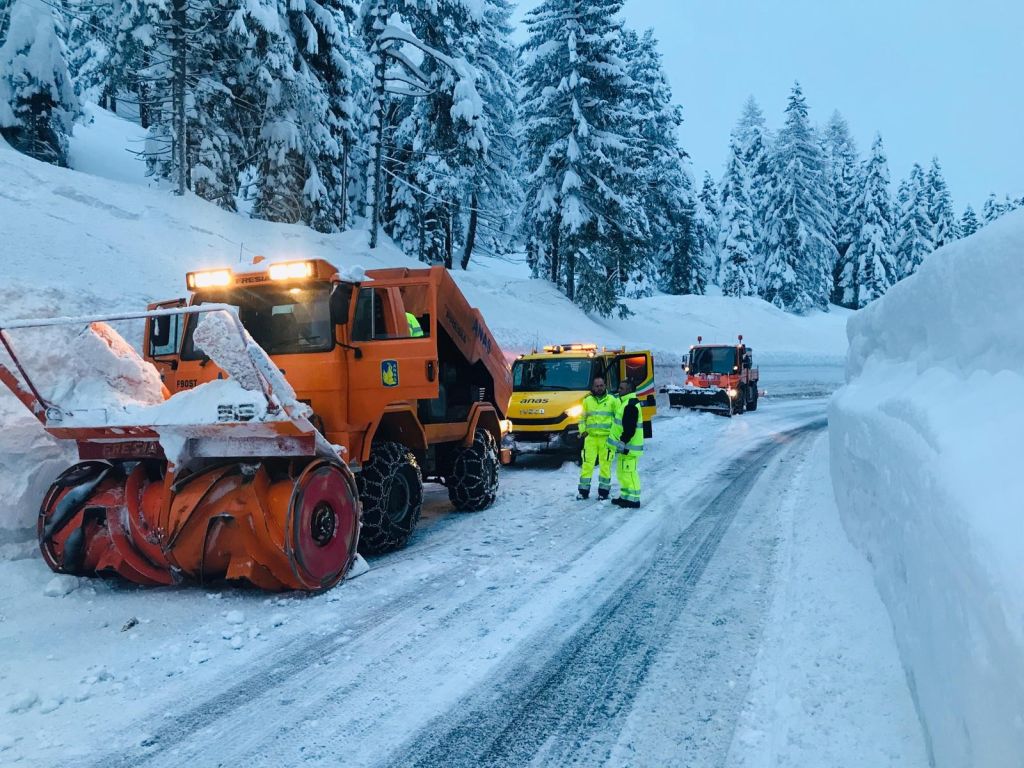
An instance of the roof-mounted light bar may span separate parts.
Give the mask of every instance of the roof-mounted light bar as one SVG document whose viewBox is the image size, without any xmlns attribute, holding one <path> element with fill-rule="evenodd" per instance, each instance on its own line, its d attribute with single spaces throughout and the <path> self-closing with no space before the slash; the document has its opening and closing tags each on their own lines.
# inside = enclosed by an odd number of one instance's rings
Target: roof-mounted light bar
<svg viewBox="0 0 1024 768">
<path fill-rule="evenodd" d="M 285 262 L 273 264 L 268 268 L 268 274 L 271 280 L 305 279 L 313 277 L 315 273 L 315 266 L 313 261 L 299 261 Z"/>
<path fill-rule="evenodd" d="M 571 344 L 551 345 L 546 345 L 543 349 L 545 353 L 553 353 L 558 354 L 571 351 L 576 352 L 597 352 L 597 345 L 588 343 L 569 343 Z"/>
<path fill-rule="evenodd" d="M 217 269 L 186 273 L 186 285 L 189 290 L 193 290 L 229 286 L 233 281 L 233 275 L 230 269 Z"/>
</svg>

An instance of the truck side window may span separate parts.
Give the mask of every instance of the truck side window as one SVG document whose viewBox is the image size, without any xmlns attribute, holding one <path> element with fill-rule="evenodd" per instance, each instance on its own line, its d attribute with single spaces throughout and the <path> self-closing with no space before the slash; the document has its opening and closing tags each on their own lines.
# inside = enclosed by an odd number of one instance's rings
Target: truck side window
<svg viewBox="0 0 1024 768">
<path fill-rule="evenodd" d="M 355 341 L 368 341 L 387 338 L 385 314 L 384 310 L 386 295 L 381 289 L 361 288 L 359 292 L 355 313 L 351 339 Z"/>
<path fill-rule="evenodd" d="M 177 355 L 181 333 L 182 315 L 166 315 L 149 319 L 150 326 L 149 347 L 149 356 L 154 358 L 162 356 Z"/>
<path fill-rule="evenodd" d="M 649 378 L 648 364 L 646 355 L 637 355 L 625 358 L 625 374 L 626 378 L 633 382 L 633 386 L 638 386 Z"/>
</svg>

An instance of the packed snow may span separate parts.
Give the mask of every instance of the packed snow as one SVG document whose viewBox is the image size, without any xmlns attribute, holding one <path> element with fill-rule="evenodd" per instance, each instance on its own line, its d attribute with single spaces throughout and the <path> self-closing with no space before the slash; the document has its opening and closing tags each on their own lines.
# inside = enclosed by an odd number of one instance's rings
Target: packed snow
<svg viewBox="0 0 1024 768">
<path fill-rule="evenodd" d="M 993 768 L 1019 766 L 1024 749 L 1024 531 L 1020 487 L 1020 437 L 1024 432 L 1024 301 L 1024 212 L 1015 212 L 930 256 L 918 272 L 850 320 L 849 384 L 837 394 L 830 408 L 832 471 L 836 497 L 848 532 L 874 565 L 876 582 L 891 615 L 902 657 L 937 767 L 982 766 Z"/>
</svg>

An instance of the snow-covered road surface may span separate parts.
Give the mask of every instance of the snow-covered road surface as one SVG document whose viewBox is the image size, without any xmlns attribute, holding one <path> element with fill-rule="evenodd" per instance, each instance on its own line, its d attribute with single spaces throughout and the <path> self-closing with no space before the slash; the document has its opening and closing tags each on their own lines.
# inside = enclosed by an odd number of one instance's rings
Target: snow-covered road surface
<svg viewBox="0 0 1024 768">
<path fill-rule="evenodd" d="M 635 511 L 574 499 L 575 466 L 530 461 L 504 472 L 500 503 L 482 514 L 453 515 L 443 493 L 431 492 L 421 527 L 405 551 L 371 561 L 371 572 L 318 597 L 268 596 L 243 590 L 138 589 L 96 580 L 54 582 L 37 558 L 0 564 L 6 588 L 0 598 L 0 763 L 65 766 L 294 765 L 553 765 L 708 766 L 732 765 L 925 766 L 921 738 L 887 621 L 866 567 L 840 530 L 828 483 L 824 400 L 765 401 L 761 410 L 733 420 L 686 412 L 658 420 L 641 467 L 645 508 Z"/>
</svg>

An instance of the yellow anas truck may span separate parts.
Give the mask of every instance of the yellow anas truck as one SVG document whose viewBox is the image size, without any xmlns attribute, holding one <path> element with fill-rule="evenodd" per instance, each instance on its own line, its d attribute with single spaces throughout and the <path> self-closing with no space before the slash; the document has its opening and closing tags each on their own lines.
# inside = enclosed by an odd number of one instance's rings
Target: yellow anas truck
<svg viewBox="0 0 1024 768">
<path fill-rule="evenodd" d="M 656 412 L 653 354 L 649 351 L 635 351 L 599 349 L 595 344 L 572 343 L 546 346 L 541 350 L 519 356 L 512 365 L 513 389 L 508 411 L 511 429 L 504 439 L 503 447 L 511 450 L 512 461 L 523 454 L 548 454 L 579 458 L 582 447 L 578 425 L 583 411 L 582 402 L 596 377 L 605 378 L 608 393 L 616 394 L 621 379 L 627 378 L 634 382 L 636 394 L 642 406 L 644 437 L 652 437 L 651 421 Z"/>
</svg>

